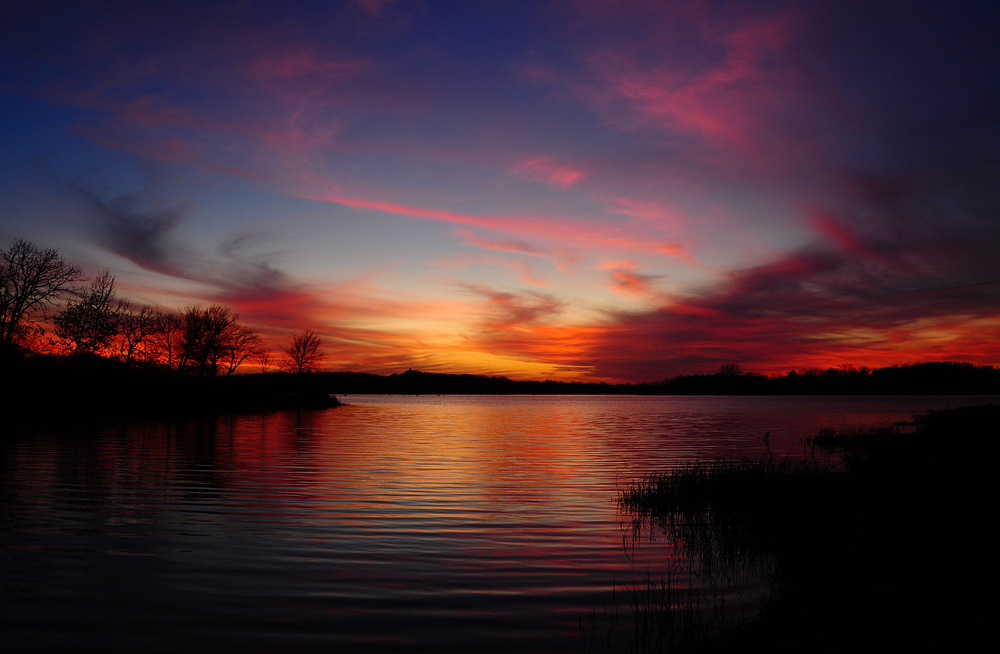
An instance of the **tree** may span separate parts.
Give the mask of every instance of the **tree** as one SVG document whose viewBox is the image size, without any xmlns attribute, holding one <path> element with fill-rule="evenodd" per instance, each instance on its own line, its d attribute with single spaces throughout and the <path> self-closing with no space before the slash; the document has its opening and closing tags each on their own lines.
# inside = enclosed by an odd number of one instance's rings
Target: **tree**
<svg viewBox="0 0 1000 654">
<path fill-rule="evenodd" d="M 263 349 L 263 342 L 256 331 L 250 327 L 234 324 L 229 328 L 224 336 L 224 344 L 226 351 L 227 376 L 232 375 L 241 364 L 248 359 L 257 355 L 259 351 Z"/>
<path fill-rule="evenodd" d="M 84 293 L 81 301 L 70 304 L 54 319 L 56 334 L 61 338 L 71 343 L 74 351 L 80 353 L 96 354 L 110 345 L 119 328 L 120 307 L 115 301 L 115 277 L 105 268 Z"/>
<path fill-rule="evenodd" d="M 183 337 L 182 322 L 181 316 L 175 313 L 164 313 L 157 311 L 153 334 L 151 339 L 158 361 L 171 370 L 179 366 L 179 361 L 181 353 L 181 342 Z"/>
<path fill-rule="evenodd" d="M 265 374 L 269 373 L 272 367 L 272 359 L 270 350 L 263 346 L 255 353 L 254 358 L 257 362 L 261 373 Z"/>
<path fill-rule="evenodd" d="M 205 310 L 197 306 L 187 308 L 181 316 L 182 334 L 180 343 L 181 351 L 180 368 L 190 370 L 201 376 L 217 376 L 219 363 L 224 355 L 223 333 L 229 323 L 236 319 L 228 307 L 215 305 Z"/>
<path fill-rule="evenodd" d="M 311 330 L 302 332 L 294 337 L 290 346 L 285 349 L 286 361 L 287 366 L 292 372 L 301 373 L 309 371 L 314 371 L 322 358 L 322 355 L 319 350 L 322 342 L 317 333 Z"/>
<path fill-rule="evenodd" d="M 136 307 L 126 300 L 122 304 L 119 319 L 119 332 L 121 340 L 121 357 L 125 363 L 131 363 L 139 349 L 140 345 L 152 343 L 159 330 L 162 316 L 155 308 L 147 305 Z"/>
<path fill-rule="evenodd" d="M 218 374 L 221 365 L 226 365 L 226 375 L 231 374 L 260 347 L 261 341 L 256 331 L 239 323 L 239 315 L 227 307 L 215 305 L 205 309 L 196 306 L 187 308 L 180 318 L 181 327 L 179 367 L 187 369 L 201 376 L 214 376 Z"/>
<path fill-rule="evenodd" d="M 63 296 L 74 291 L 76 284 L 84 279 L 81 268 L 65 261 L 54 248 L 42 250 L 28 241 L 17 239 L 6 248 L 0 250 L 0 348 L 9 348 L 23 336 L 29 322 L 48 305 L 53 303 Z"/>
<path fill-rule="evenodd" d="M 735 377 L 743 375 L 740 363 L 728 362 L 720 366 L 715 374 L 718 376 L 729 377 Z"/>
</svg>

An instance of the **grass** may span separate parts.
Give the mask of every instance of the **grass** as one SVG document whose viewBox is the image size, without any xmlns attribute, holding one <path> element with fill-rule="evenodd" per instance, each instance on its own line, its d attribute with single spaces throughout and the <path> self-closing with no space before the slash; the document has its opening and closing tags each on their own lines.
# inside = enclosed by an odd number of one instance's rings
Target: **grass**
<svg viewBox="0 0 1000 654">
<path fill-rule="evenodd" d="M 712 579 L 733 574 L 774 578 L 773 590 L 757 620 L 731 620 L 716 631 L 690 621 L 696 615 L 675 599 L 683 586 L 676 577 L 666 576 L 631 602 L 641 651 L 778 652 L 903 651 L 909 649 L 960 649 L 989 634 L 997 602 L 992 587 L 991 525 L 995 518 L 993 483 L 996 473 L 996 437 L 1000 435 L 1000 406 L 989 406 L 938 412 L 916 418 L 913 429 L 871 426 L 819 431 L 810 444 L 839 454 L 843 465 L 834 470 L 812 461 L 767 458 L 711 461 L 648 475 L 619 492 L 619 509 L 631 518 L 633 533 L 665 534 Z"/>
<path fill-rule="evenodd" d="M 634 531 L 657 530 L 668 535 L 689 557 L 697 559 L 706 574 L 746 572 L 753 574 L 767 569 L 770 556 L 788 527 L 788 517 L 807 509 L 801 502 L 808 492 L 829 471 L 809 460 L 776 459 L 766 458 L 697 462 L 669 471 L 649 474 L 621 492 L 618 499 L 619 509 L 632 517 Z"/>
<path fill-rule="evenodd" d="M 636 653 L 690 651 L 704 646 L 733 626 L 745 623 L 750 617 L 745 606 L 737 600 L 735 611 L 730 598 L 743 599 L 724 583 L 720 586 L 688 563 L 677 562 L 668 569 L 654 575 L 648 568 L 640 580 L 620 586 L 615 584 L 611 603 L 599 611 L 595 608 L 588 614 L 581 614 L 579 624 L 580 631 L 584 638 L 582 651 L 621 651 L 625 643 L 620 642 L 621 637 L 631 634 L 630 651 Z M 621 629 L 621 610 L 626 605 L 631 617 L 631 631 Z M 623 597 L 622 607 L 618 602 L 617 597 Z"/>
</svg>

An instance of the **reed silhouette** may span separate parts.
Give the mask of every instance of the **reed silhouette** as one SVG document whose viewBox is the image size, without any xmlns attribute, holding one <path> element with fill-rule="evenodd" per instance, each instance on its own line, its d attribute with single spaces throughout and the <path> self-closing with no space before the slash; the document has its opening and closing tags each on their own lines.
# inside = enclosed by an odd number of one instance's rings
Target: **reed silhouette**
<svg viewBox="0 0 1000 654">
<path fill-rule="evenodd" d="M 913 426 L 871 426 L 819 431 L 810 443 L 840 456 L 836 466 L 823 466 L 808 456 L 802 460 L 746 459 L 705 462 L 646 476 L 619 492 L 619 509 L 631 516 L 633 529 L 665 534 L 707 572 L 775 575 L 775 586 L 758 619 L 732 625 L 714 638 L 670 637 L 695 651 L 725 652 L 963 651 L 989 636 L 993 610 L 992 590 L 980 581 L 991 571 L 990 525 L 981 508 L 991 495 L 994 444 L 1000 433 L 1000 405 L 941 411 L 917 417 Z M 686 608 L 666 601 L 658 606 L 641 608 L 643 614 L 659 616 L 638 635 L 661 640 L 658 629 L 672 634 L 681 620 L 671 613 Z M 682 591 L 680 587 L 660 593 L 667 598 Z M 689 627 L 697 637 L 705 627 L 696 625 Z"/>
</svg>

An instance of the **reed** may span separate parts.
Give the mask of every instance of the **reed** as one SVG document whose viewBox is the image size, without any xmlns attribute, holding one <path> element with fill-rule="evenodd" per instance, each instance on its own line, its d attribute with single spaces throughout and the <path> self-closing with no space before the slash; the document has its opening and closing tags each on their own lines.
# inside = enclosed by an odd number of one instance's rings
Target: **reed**
<svg viewBox="0 0 1000 654">
<path fill-rule="evenodd" d="M 806 509 L 800 503 L 806 492 L 830 472 L 827 468 L 809 459 L 797 460 L 763 457 L 695 462 L 670 470 L 649 474 L 619 492 L 618 509 L 631 517 L 633 537 L 662 534 L 681 548 L 688 557 L 696 559 L 706 575 L 721 574 L 753 577 L 768 573 L 773 566 L 773 554 L 789 527 L 788 517 Z"/>
<path fill-rule="evenodd" d="M 631 519 L 626 526 L 634 547 L 642 538 L 664 538 L 684 555 L 679 561 L 687 561 L 686 573 L 679 563 L 658 577 L 649 573 L 626 593 L 634 620 L 634 651 L 699 651 L 726 632 L 753 620 L 766 597 L 772 593 L 777 576 L 778 556 L 795 522 L 788 519 L 804 510 L 799 501 L 808 494 L 806 487 L 825 477 L 829 470 L 811 459 L 796 460 L 768 457 L 698 461 L 669 470 L 648 474 L 618 492 L 618 509 Z M 763 589 L 759 604 L 748 613 L 742 595 L 747 587 Z"/>
<path fill-rule="evenodd" d="M 994 443 L 1000 434 L 1000 407 L 993 405 L 919 415 L 911 425 L 871 425 L 819 430 L 807 444 L 836 453 L 841 464 L 829 467 L 808 456 L 801 459 L 724 459 L 694 463 L 644 476 L 618 492 L 618 508 L 629 517 L 632 539 L 662 537 L 671 541 L 698 567 L 700 591 L 671 574 L 636 586 L 630 597 L 639 651 L 907 651 L 911 649 L 956 650 L 985 636 L 992 617 L 976 573 L 991 557 L 988 515 L 981 510 L 992 493 Z M 769 593 L 758 616 L 734 616 L 722 606 L 727 594 L 717 581 L 740 575 L 771 579 Z"/>
</svg>

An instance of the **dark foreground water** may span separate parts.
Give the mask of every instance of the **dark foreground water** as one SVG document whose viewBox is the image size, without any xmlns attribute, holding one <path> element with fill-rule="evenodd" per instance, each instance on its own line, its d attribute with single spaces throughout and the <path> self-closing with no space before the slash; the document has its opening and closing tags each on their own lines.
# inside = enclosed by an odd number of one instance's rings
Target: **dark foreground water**
<svg viewBox="0 0 1000 654">
<path fill-rule="evenodd" d="M 982 398 L 844 398 L 351 396 L 337 409 L 141 423 L 115 428 L 6 428 L 0 435 L 0 648 L 5 652 L 60 650 L 128 651 L 547 652 L 628 651 L 634 647 L 634 607 L 647 580 L 684 567 L 667 543 L 632 542 L 627 519 L 615 510 L 616 489 L 642 474 L 696 458 L 763 452 L 766 431 L 772 453 L 803 456 L 802 437 L 823 426 L 907 420 L 917 411 L 982 403 Z M 762 585 L 737 588 L 731 606 L 758 607 Z"/>
</svg>

